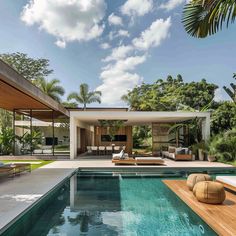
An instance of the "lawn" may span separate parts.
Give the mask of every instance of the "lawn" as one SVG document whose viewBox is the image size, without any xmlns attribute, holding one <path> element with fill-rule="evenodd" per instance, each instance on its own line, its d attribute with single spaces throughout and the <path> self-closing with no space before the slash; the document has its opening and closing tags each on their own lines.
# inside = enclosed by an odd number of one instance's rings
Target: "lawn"
<svg viewBox="0 0 236 236">
<path fill-rule="evenodd" d="M 23 163 L 30 162 L 42 162 L 39 164 L 31 164 L 31 170 L 34 170 L 40 167 L 48 164 L 54 162 L 50 160 L 0 160 L 0 162 L 6 163 L 17 162 L 25 162 Z"/>
<path fill-rule="evenodd" d="M 235 161 L 227 162 L 225 163 L 230 164 L 236 167 L 236 159 Z"/>
</svg>

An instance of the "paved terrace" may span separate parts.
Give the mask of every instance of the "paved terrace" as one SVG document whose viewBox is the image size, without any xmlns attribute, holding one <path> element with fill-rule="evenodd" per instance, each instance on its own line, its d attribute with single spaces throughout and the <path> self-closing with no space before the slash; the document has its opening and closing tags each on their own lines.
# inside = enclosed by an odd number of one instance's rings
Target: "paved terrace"
<svg viewBox="0 0 236 236">
<path fill-rule="evenodd" d="M 109 170 L 118 170 L 122 169 L 129 170 L 147 170 L 149 169 L 153 171 L 162 169 L 162 170 L 170 168 L 180 168 L 182 171 L 185 167 L 192 168 L 196 167 L 207 168 L 230 168 L 233 166 L 220 163 L 214 163 L 197 161 L 191 162 L 176 162 L 169 160 L 165 160 L 166 164 L 165 166 L 116 166 L 111 163 L 111 158 L 105 157 L 89 157 L 87 156 L 74 161 L 68 160 L 62 160 L 51 163 L 33 171 L 30 173 L 23 174 L 12 179 L 4 180 L 0 182 L 0 231 L 0 235 L 2 229 L 15 219 L 15 217 L 23 213 L 28 208 L 34 204 L 43 196 L 65 179 L 70 176 L 79 168 L 86 170 L 104 169 Z"/>
</svg>

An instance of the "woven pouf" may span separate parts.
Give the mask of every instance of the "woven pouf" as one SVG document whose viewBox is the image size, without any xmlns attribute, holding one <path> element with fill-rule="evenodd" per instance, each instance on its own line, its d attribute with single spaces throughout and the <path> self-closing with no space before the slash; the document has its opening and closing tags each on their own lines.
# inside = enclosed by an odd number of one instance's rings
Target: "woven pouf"
<svg viewBox="0 0 236 236">
<path fill-rule="evenodd" d="M 202 174 L 198 173 L 199 174 L 190 174 L 187 179 L 187 185 L 189 189 L 190 190 L 192 191 L 196 183 L 203 181 L 210 181 L 212 180 L 210 176 L 206 174 Z"/>
<path fill-rule="evenodd" d="M 202 181 L 204 182 L 199 182 L 194 186 L 193 193 L 197 199 L 199 201 L 205 203 L 216 204 L 220 204 L 224 201 L 226 196 L 225 193 L 224 187 L 221 183 L 210 181 Z"/>
</svg>

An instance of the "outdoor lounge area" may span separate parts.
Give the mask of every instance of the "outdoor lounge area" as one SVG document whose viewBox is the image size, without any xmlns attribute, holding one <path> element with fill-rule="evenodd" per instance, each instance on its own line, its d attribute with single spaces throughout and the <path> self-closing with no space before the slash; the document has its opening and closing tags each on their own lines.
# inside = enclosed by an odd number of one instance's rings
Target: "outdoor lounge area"
<svg viewBox="0 0 236 236">
<path fill-rule="evenodd" d="M 0 212 L 0 236 L 236 236 L 236 63 L 235 28 L 228 27 L 236 20 L 236 1 L 210 0 L 37 0 L 10 1 L 5 0 L 0 3 Z"/>
<path fill-rule="evenodd" d="M 203 139 L 207 139 L 210 134 L 210 113 L 206 112 L 146 112 L 130 111 L 126 109 L 119 109 L 93 108 L 89 108 L 85 111 L 74 109 L 70 109 L 70 159 L 80 158 L 80 154 L 86 153 L 89 155 L 110 155 L 121 151 L 122 149 L 129 157 L 133 157 L 133 141 L 132 126 L 149 125 L 152 127 L 152 157 L 163 157 L 175 160 L 194 160 L 193 156 L 188 147 L 188 134 L 186 129 L 179 129 L 178 134 L 169 133 L 169 131 L 172 126 L 182 122 L 187 122 L 197 118 L 202 119 L 202 135 Z M 123 123 L 115 130 L 113 136 L 111 137 L 110 130 L 116 127 L 110 123 L 118 121 Z M 181 136 L 185 137 L 182 143 L 180 143 L 179 138 Z M 182 145 L 187 145 L 186 147 Z"/>
</svg>

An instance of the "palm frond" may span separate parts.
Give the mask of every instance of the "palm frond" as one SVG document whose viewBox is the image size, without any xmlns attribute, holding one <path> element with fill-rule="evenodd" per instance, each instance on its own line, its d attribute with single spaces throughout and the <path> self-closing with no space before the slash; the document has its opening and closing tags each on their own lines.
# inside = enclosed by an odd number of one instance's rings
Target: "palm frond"
<svg viewBox="0 0 236 236">
<path fill-rule="evenodd" d="M 203 38 L 209 35 L 214 34 L 220 30 L 225 26 L 228 28 L 229 24 L 234 23 L 236 15 L 236 0 L 194 0 L 187 4 L 186 4 L 183 10 L 183 15 L 182 22 L 187 33 L 194 37 Z"/>
</svg>

